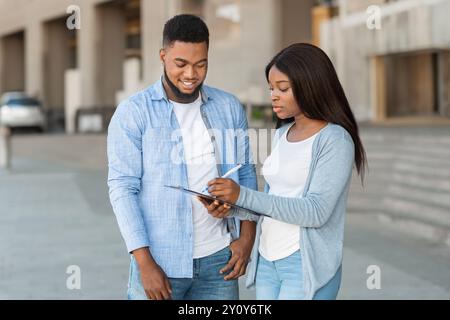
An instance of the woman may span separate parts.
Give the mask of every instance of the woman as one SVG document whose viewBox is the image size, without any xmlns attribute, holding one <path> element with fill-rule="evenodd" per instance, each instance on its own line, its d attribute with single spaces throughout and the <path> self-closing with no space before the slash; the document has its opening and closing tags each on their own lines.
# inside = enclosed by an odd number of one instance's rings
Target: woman
<svg viewBox="0 0 450 320">
<path fill-rule="evenodd" d="M 256 238 L 249 267 L 247 286 L 256 285 L 256 299 L 336 299 L 340 285 L 346 203 L 354 164 L 363 181 L 366 164 L 366 155 L 358 133 L 358 127 L 332 63 L 322 50 L 310 44 L 294 44 L 278 53 L 266 68 L 266 77 L 270 87 L 272 105 L 278 121 L 272 152 L 263 165 L 262 173 L 267 183 L 264 193 L 242 187 L 229 179 L 215 179 L 209 183 L 209 192 L 219 198 L 265 215 L 264 217 L 241 211 L 232 210 L 227 206 L 219 206 L 217 202 L 210 205 L 204 203 L 210 214 L 218 218 L 230 215 L 252 220 L 258 220 Z"/>
</svg>

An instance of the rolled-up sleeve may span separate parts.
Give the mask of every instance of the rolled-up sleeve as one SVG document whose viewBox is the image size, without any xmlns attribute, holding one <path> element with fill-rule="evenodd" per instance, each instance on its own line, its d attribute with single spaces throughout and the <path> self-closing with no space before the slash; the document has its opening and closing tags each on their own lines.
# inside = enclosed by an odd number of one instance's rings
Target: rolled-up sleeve
<svg viewBox="0 0 450 320">
<path fill-rule="evenodd" d="M 108 130 L 107 144 L 108 166 L 109 167 L 108 176 L 109 197 L 123 238 L 125 242 L 128 252 L 145 247 L 149 247 L 149 240 L 145 226 L 141 209 L 139 203 L 139 194 L 141 189 L 142 167 L 142 135 L 144 128 L 142 118 L 139 112 L 137 105 L 130 101 L 123 101 L 118 107 L 110 123 Z"/>
</svg>

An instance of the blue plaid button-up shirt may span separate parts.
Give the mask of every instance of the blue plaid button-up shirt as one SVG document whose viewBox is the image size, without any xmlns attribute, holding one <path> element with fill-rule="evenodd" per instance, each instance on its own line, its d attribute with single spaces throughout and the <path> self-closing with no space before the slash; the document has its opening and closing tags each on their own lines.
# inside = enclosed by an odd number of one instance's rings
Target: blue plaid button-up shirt
<svg viewBox="0 0 450 320">
<path fill-rule="evenodd" d="M 167 97 L 161 79 L 157 83 L 122 102 L 118 107 L 110 123 L 108 130 L 108 163 L 109 167 L 108 180 L 110 199 L 123 238 L 129 252 L 144 247 L 149 247 L 153 257 L 169 277 L 180 278 L 193 276 L 193 232 L 191 196 L 165 187 L 164 185 L 188 187 L 187 168 L 184 158 L 183 137 L 172 105 Z M 245 164 L 239 171 L 230 177 L 238 183 L 256 191 L 257 185 L 255 167 L 251 159 L 246 115 L 239 101 L 232 95 L 204 85 L 202 89 L 202 100 L 201 112 L 203 120 L 211 136 L 219 175 L 222 175 L 238 163 Z M 227 218 L 227 224 L 233 239 L 239 237 L 239 221 L 235 218 Z"/>
</svg>

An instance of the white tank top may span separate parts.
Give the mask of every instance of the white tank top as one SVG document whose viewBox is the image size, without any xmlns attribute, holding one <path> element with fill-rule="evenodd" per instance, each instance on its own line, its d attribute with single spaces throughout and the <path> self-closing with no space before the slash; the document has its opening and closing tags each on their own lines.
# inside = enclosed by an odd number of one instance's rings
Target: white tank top
<svg viewBox="0 0 450 320">
<path fill-rule="evenodd" d="M 270 187 L 269 194 L 284 197 L 301 197 L 308 177 L 311 162 L 312 152 L 312 147 L 317 134 L 305 140 L 298 142 L 289 142 L 287 139 L 287 132 L 289 132 L 290 127 L 280 138 L 277 144 L 269 157 L 265 161 L 262 169 L 262 173 L 266 181 Z M 262 230 L 260 239 L 259 252 L 267 261 L 273 261 L 285 258 L 289 256 L 300 249 L 300 226 L 287 223 L 264 216 L 262 224 Z"/>
</svg>

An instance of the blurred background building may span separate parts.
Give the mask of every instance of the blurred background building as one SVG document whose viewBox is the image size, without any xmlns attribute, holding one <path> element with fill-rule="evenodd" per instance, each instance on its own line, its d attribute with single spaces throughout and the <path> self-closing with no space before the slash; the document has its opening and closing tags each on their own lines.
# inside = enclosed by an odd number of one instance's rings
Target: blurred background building
<svg viewBox="0 0 450 320">
<path fill-rule="evenodd" d="M 22 90 L 42 101 L 51 119 L 65 119 L 67 132 L 75 132 L 77 122 L 75 116 L 78 109 L 102 109 L 113 108 L 121 99 L 158 80 L 161 74 L 159 58 L 164 22 L 177 13 L 193 13 L 203 17 L 209 25 L 212 43 L 208 83 L 234 93 L 246 104 L 267 104 L 266 87 L 263 70 L 272 55 L 291 42 L 311 41 L 312 18 L 310 13 L 316 1 L 276 0 L 92 0 L 43 0 L 39 1 L 25 0 L 17 1 L 1 0 L 0 5 L 1 18 L 0 25 L 0 92 Z M 72 4 L 80 7 L 81 26 L 80 30 L 69 30 L 65 23 L 70 15 L 67 10 Z"/>
<path fill-rule="evenodd" d="M 447 16 L 450 11 L 450 2 L 446 0 L 399 0 L 395 1 L 375 0 L 348 0 L 339 2 L 339 15 L 323 24 L 320 33 L 320 44 L 331 57 L 337 68 L 353 109 L 359 118 L 379 122 L 396 121 L 437 123 L 450 118 L 450 21 Z M 379 13 L 379 28 L 369 28 L 370 16 Z M 373 6 L 379 6 L 379 10 Z"/>
<path fill-rule="evenodd" d="M 322 47 L 330 56 L 335 64 L 357 118 L 361 121 L 383 121 L 400 117 L 424 117 L 436 121 L 450 116 L 450 23 L 446 16 L 450 5 L 448 0 L 402 0 L 398 1 L 370 0 L 317 1 L 311 0 L 66 0 L 16 1 L 0 0 L 0 45 L 0 92 L 24 91 L 42 101 L 50 120 L 64 122 L 68 133 L 103 127 L 120 100 L 157 80 L 161 73 L 158 51 L 161 46 L 162 29 L 166 20 L 178 13 L 194 13 L 204 18 L 209 25 L 212 42 L 208 83 L 236 94 L 248 108 L 249 116 L 255 121 L 271 118 L 271 110 L 254 108 L 268 103 L 267 90 L 263 72 L 264 66 L 277 51 L 293 42 L 312 42 Z M 367 8 L 371 5 L 379 5 L 381 9 L 381 30 L 370 30 L 367 26 L 368 15 Z M 80 123 L 76 116 L 79 109 L 86 109 L 103 115 Z M 81 29 L 70 30 L 67 25 L 68 16 L 79 13 Z M 67 11 L 71 5 L 77 5 L 81 11 Z"/>
</svg>

